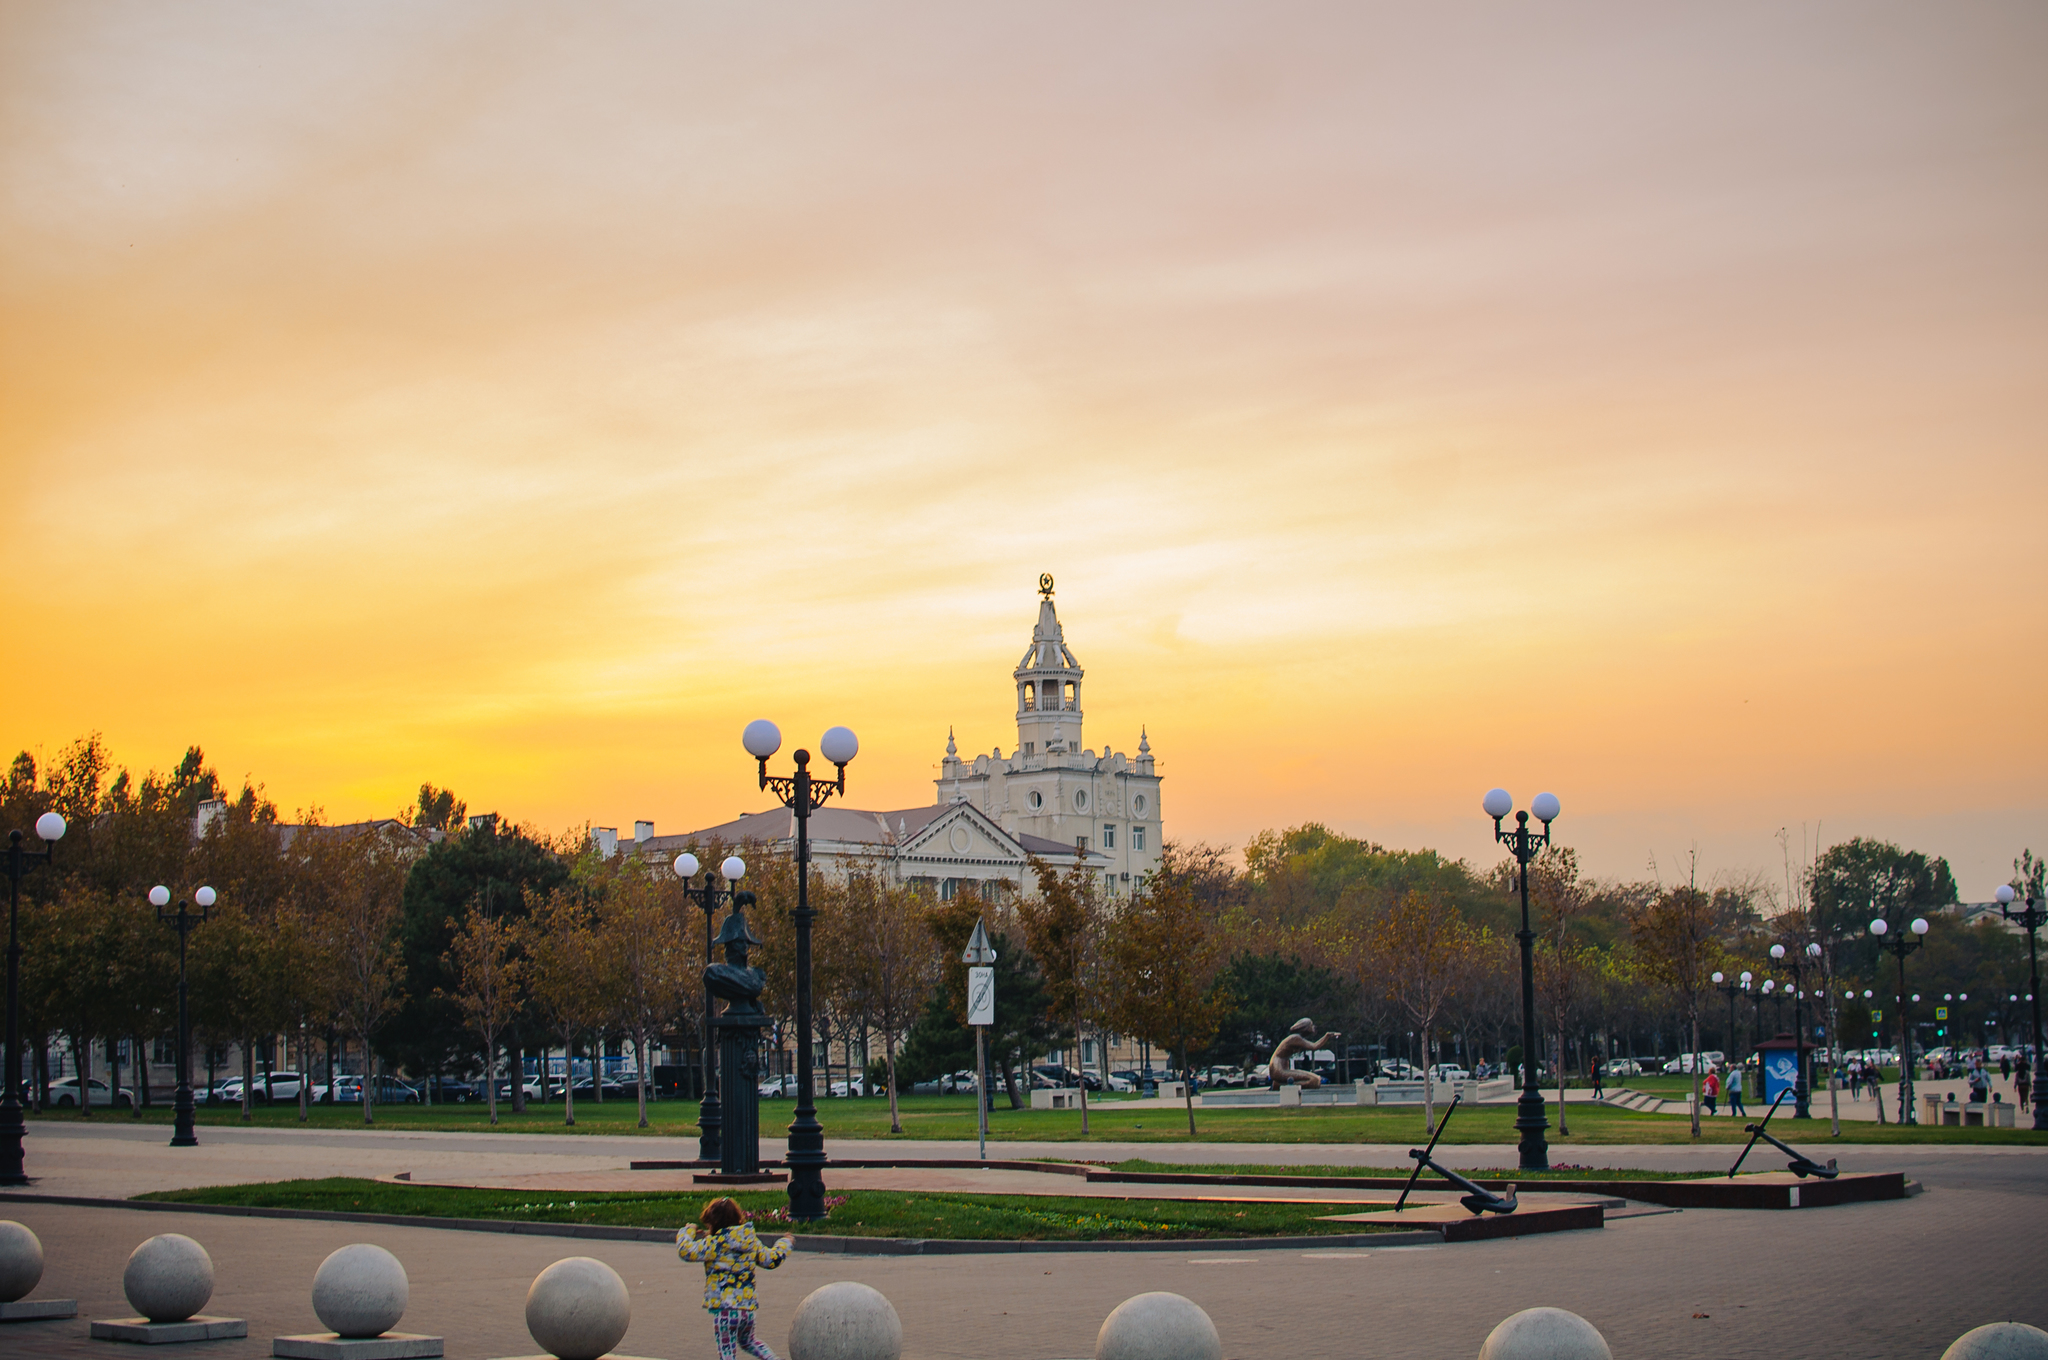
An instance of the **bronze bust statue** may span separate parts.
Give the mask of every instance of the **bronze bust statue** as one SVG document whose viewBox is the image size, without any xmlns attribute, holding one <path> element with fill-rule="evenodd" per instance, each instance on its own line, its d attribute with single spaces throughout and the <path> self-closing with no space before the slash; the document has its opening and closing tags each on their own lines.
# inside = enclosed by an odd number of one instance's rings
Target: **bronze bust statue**
<svg viewBox="0 0 2048 1360">
<path fill-rule="evenodd" d="M 732 910 L 723 923 L 714 943 L 724 947 L 726 962 L 707 966 L 702 973 L 703 981 L 710 994 L 726 1001 L 725 1016 L 735 1019 L 757 1015 L 766 1016 L 758 1000 L 765 987 L 765 972 L 747 965 L 748 948 L 764 943 L 752 931 L 744 916 L 743 908 L 754 903 L 754 893 L 734 893 Z"/>
</svg>

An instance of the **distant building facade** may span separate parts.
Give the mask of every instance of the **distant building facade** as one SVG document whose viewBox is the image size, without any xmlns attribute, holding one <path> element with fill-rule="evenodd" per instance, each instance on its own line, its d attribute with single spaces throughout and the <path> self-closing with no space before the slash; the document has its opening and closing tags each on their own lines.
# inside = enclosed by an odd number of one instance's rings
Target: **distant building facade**
<svg viewBox="0 0 2048 1360">
<path fill-rule="evenodd" d="M 1001 750 L 963 760 L 950 730 L 932 805 L 886 811 L 865 811 L 828 804 L 810 816 L 809 833 L 814 866 L 827 873 L 869 865 L 897 883 L 928 886 L 943 899 L 969 884 L 988 897 L 1032 887 L 1028 863 L 1034 857 L 1065 868 L 1081 862 L 1110 894 L 1127 895 L 1158 864 L 1162 838 L 1161 777 L 1143 729 L 1136 755 L 1083 748 L 1082 667 L 1065 641 L 1049 576 L 1041 578 L 1041 602 L 1029 645 L 1013 672 L 1018 745 L 1007 757 Z M 779 807 L 683 835 L 656 837 L 649 822 L 636 823 L 633 846 L 639 854 L 662 858 L 715 843 L 763 842 L 785 851 L 794 846 L 795 818 Z M 608 855 L 619 843 L 615 829 L 596 827 L 591 835 Z"/>
</svg>

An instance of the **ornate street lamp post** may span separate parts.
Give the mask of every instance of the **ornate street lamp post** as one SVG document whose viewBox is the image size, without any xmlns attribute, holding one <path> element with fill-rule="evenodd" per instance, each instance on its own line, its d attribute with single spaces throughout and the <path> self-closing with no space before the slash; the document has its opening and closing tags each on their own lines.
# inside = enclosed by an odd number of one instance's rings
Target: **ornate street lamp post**
<svg viewBox="0 0 2048 1360">
<path fill-rule="evenodd" d="M 1920 946 L 1930 926 L 1924 918 L 1913 918 L 1908 930 L 1893 934 L 1889 921 L 1882 916 L 1870 921 L 1869 930 L 1881 948 L 1893 954 L 1898 961 L 1898 986 L 1901 1071 L 1899 1093 L 1901 1105 L 1900 1123 L 1917 1124 L 1917 1113 L 1913 1107 L 1913 1068 L 1912 1035 L 1908 1012 L 1908 995 L 1905 989 L 1905 957 Z M 1913 994 L 1911 1000 L 1918 1001 L 1918 994 Z"/>
<path fill-rule="evenodd" d="M 1531 810 L 1544 827 L 1540 833 L 1529 829 L 1530 812 L 1517 812 L 1515 829 L 1506 831 L 1501 823 L 1513 808 L 1513 798 L 1505 789 L 1495 788 L 1484 796 L 1482 808 L 1494 821 L 1496 841 L 1507 846 L 1518 862 L 1522 925 L 1516 936 L 1520 944 L 1522 993 L 1523 1090 L 1517 1104 L 1519 1166 L 1523 1170 L 1548 1171 L 1545 1106 L 1536 1047 L 1533 970 L 1533 945 L 1535 937 L 1530 924 L 1528 866 L 1550 842 L 1550 826 L 1561 810 L 1556 795 L 1541 792 L 1532 802 Z"/>
<path fill-rule="evenodd" d="M 818 1221 L 826 1217 L 822 1168 L 826 1160 L 822 1126 L 817 1122 L 813 1084 L 811 937 L 812 913 L 808 904 L 808 817 L 833 794 L 845 792 L 844 768 L 857 754 L 858 740 L 851 730 L 840 725 L 825 731 L 820 741 L 820 753 L 837 768 L 832 782 L 815 781 L 809 771 L 810 752 L 799 749 L 794 754 L 794 776 L 770 776 L 766 761 L 780 749 L 781 735 L 775 724 L 764 719 L 751 722 L 743 732 L 743 746 L 758 761 L 760 788 L 773 791 L 796 816 L 797 905 L 791 917 L 796 928 L 797 1105 L 789 1129 L 786 1163 L 789 1173 L 790 1214 L 793 1221 Z"/>
<path fill-rule="evenodd" d="M 2001 885 L 1995 894 L 2005 920 L 2019 924 L 2028 932 L 2031 988 L 2028 999 L 2031 1004 L 2031 1044 L 2028 1060 L 2035 1064 L 2034 1129 L 2048 1131 L 2048 1118 L 2044 1118 L 2040 1094 L 2043 1080 L 2048 1078 L 2048 1056 L 2042 1055 L 2043 1036 L 2039 998 L 2040 990 L 2036 934 L 2040 926 L 2048 920 L 2048 913 L 2034 896 L 2028 895 L 2024 909 L 2016 912 L 2010 908 L 2016 894 L 2010 885 Z"/>
<path fill-rule="evenodd" d="M 701 1092 L 699 1120 L 700 1134 L 699 1160 L 715 1163 L 721 1159 L 722 1112 L 713 1075 L 715 1046 L 712 1037 L 714 1027 L 713 994 L 706 987 L 703 1040 L 700 1062 Z M 713 963 L 713 916 L 721 903 L 730 902 L 736 885 L 746 872 L 746 865 L 739 856 L 727 856 L 720 868 L 728 886 L 721 891 L 708 871 L 702 887 L 691 887 L 690 881 L 702 867 L 695 854 L 684 852 L 673 861 L 674 872 L 683 882 L 683 894 L 700 905 L 706 916 L 706 964 Z"/>
<path fill-rule="evenodd" d="M 56 812 L 46 812 L 37 819 L 35 832 L 45 843 L 45 849 L 33 852 L 22 849 L 22 832 L 10 831 L 6 867 L 10 886 L 7 967 L 5 1092 L 0 1097 L 0 1185 L 23 1185 L 29 1183 L 24 1168 L 25 1123 L 20 1099 L 22 1084 L 19 1019 L 19 987 L 18 896 L 21 879 L 33 865 L 51 863 L 55 843 L 65 835 L 66 823 Z M 90 1093 L 81 1084 L 81 1101 L 89 1100 Z"/>
<path fill-rule="evenodd" d="M 1818 942 L 1810 942 L 1801 950 L 1792 951 L 1789 955 L 1794 972 L 1793 997 L 1795 1044 L 1794 1119 L 1811 1119 L 1806 1035 L 1803 1018 L 1803 959 L 1818 960 L 1822 952 Z M 1789 956 L 1783 943 L 1774 943 L 1769 950 L 1772 959 L 1782 961 Z"/>
<path fill-rule="evenodd" d="M 197 925 L 208 921 L 217 896 L 211 886 L 202 886 L 194 893 L 193 901 L 201 910 L 195 915 L 181 903 L 175 913 L 166 916 L 164 909 L 169 903 L 171 895 L 167 887 L 158 884 L 149 891 L 148 900 L 156 909 L 158 920 L 175 928 L 179 938 L 177 1087 L 175 1100 L 174 1132 L 170 1145 L 176 1147 L 196 1146 L 194 1103 L 190 1079 L 190 1033 L 187 976 L 187 942 L 190 931 Z M 303 1072 L 300 1081 L 302 1096 L 309 1079 Z"/>
<path fill-rule="evenodd" d="M 1753 974 L 1745 969 L 1737 979 L 1724 979 L 1724 974 L 1716 970 L 1711 976 L 1712 983 L 1729 997 L 1730 1021 L 1728 1034 L 1729 1058 L 1731 1066 L 1740 1064 L 1741 1058 L 1737 1036 L 1736 997 L 1747 990 Z"/>
</svg>

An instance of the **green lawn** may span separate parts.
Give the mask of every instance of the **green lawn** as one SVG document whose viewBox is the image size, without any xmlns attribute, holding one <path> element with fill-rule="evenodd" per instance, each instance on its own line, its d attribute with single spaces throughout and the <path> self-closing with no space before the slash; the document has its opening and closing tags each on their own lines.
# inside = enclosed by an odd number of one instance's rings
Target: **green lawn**
<svg viewBox="0 0 2048 1360">
<path fill-rule="evenodd" d="M 1421 1107 L 1197 1108 L 1198 1141 L 1252 1143 L 1410 1143 L 1426 1138 Z M 1136 1108 L 1124 1101 L 1091 1106 L 1089 1134 L 1081 1134 L 1079 1112 L 998 1109 L 991 1117 L 991 1142 L 1188 1142 L 1188 1119 L 1181 1108 Z M 498 1132 L 634 1134 L 675 1140 L 674 1156 L 688 1155 L 681 1143 L 696 1136 L 694 1101 L 650 1102 L 650 1128 L 638 1129 L 635 1103 L 617 1100 L 600 1105 L 578 1103 L 575 1129 L 564 1129 L 560 1105 L 536 1106 L 520 1117 L 501 1107 Z M 1643 1114 L 1602 1105 L 1574 1103 L 1569 1112 L 1569 1135 L 1557 1133 L 1554 1105 L 1549 1139 L 1554 1148 L 1611 1144 L 1682 1144 L 1692 1141 L 1686 1116 Z M 976 1131 L 972 1096 L 905 1096 L 901 1098 L 903 1139 L 973 1142 Z M 2048 1136 L 2026 1129 L 1934 1128 L 1858 1123 L 1845 1129 L 1846 1140 L 1864 1143 L 1925 1142 L 2048 1145 Z M 376 1127 L 394 1130 L 489 1131 L 486 1112 L 481 1105 L 376 1106 Z M 830 1137 L 890 1140 L 887 1102 L 877 1097 L 821 1100 L 818 1116 Z M 1516 1142 L 1512 1105 L 1460 1107 L 1443 1141 L 1447 1144 Z M 314 1107 L 308 1126 L 329 1129 L 362 1128 L 360 1107 Z M 764 1100 L 760 1114 L 764 1141 L 772 1144 L 791 1117 L 793 1101 Z M 1742 1122 L 1723 1117 L 1706 1122 L 1702 1142 L 1741 1142 Z M 298 1127 L 296 1105 L 256 1110 L 251 1124 L 269 1127 Z M 200 1108 L 202 1126 L 240 1123 L 235 1107 Z M 84 1117 L 75 1112 L 34 1115 L 32 1121 L 75 1121 Z M 170 1123 L 168 1106 L 143 1112 L 144 1122 Z M 127 1121 L 131 1115 L 100 1110 L 92 1120 Z M 1822 1126 L 1797 1129 L 1805 1139 L 1825 1138 Z"/>
<path fill-rule="evenodd" d="M 733 1194 L 764 1234 L 798 1232 L 829 1236 L 998 1240 L 1146 1240 L 1360 1233 L 1395 1230 L 1323 1221 L 1318 1215 L 1357 1212 L 1375 1205 L 1287 1204 L 866 1191 L 828 1195 L 828 1220 L 815 1226 L 786 1223 L 787 1192 L 774 1190 Z M 157 1201 L 475 1219 L 671 1228 L 697 1220 L 711 1192 L 592 1193 L 511 1191 L 404 1185 L 349 1177 L 149 1193 L 138 1198 Z"/>
</svg>

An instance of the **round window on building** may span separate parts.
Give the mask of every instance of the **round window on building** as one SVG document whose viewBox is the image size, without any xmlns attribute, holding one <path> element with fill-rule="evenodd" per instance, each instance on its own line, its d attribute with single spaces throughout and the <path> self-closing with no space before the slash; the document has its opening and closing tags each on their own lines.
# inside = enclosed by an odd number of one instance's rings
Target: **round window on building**
<svg viewBox="0 0 2048 1360">
<path fill-rule="evenodd" d="M 1027 800 L 1030 807 L 1035 810 L 1041 808 L 1043 804 L 1043 797 L 1041 793 L 1037 791 L 1032 791 L 1028 796 Z"/>
<path fill-rule="evenodd" d="M 1133 798 L 1133 810 L 1136 815 L 1143 815 L 1147 807 L 1147 800 L 1145 796 L 1141 794 Z"/>
<path fill-rule="evenodd" d="M 1073 801 L 1076 809 L 1080 811 L 1086 811 L 1088 804 L 1088 797 L 1086 791 L 1076 791 Z"/>
</svg>

